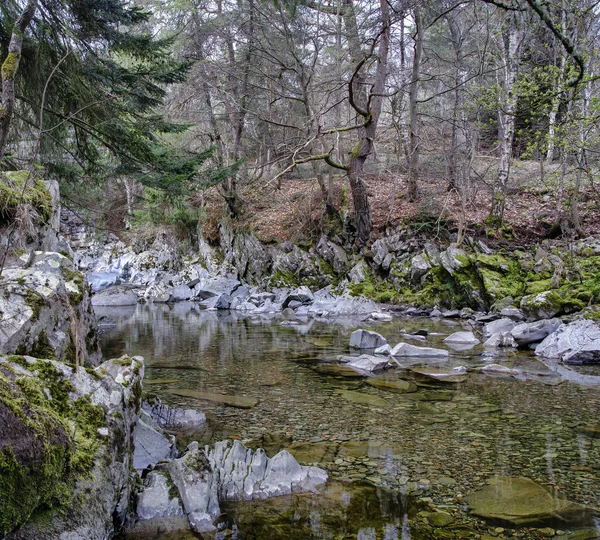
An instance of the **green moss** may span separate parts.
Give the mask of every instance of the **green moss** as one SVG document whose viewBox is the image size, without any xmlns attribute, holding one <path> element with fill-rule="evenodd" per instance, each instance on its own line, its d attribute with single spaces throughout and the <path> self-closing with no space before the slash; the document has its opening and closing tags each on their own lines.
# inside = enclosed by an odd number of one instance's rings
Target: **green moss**
<svg viewBox="0 0 600 540">
<path fill-rule="evenodd" d="M 42 330 L 30 348 L 28 348 L 23 345 L 19 346 L 16 352 L 20 355 L 26 355 L 41 358 L 53 359 L 57 357 L 54 349 L 50 343 L 44 330 Z"/>
<path fill-rule="evenodd" d="M 28 369 L 29 365 L 26 360 L 24 356 L 20 355 L 10 355 L 6 357 L 6 361 L 16 364 L 20 365 L 20 366 Z"/>
<path fill-rule="evenodd" d="M 0 220 L 11 221 L 15 216 L 16 210 L 19 203 L 29 204 L 35 209 L 39 216 L 41 222 L 47 221 L 51 218 L 53 208 L 51 196 L 47 190 L 42 180 L 38 178 L 31 179 L 29 176 L 29 171 L 13 171 L 4 173 L 4 177 L 0 179 Z"/>
<path fill-rule="evenodd" d="M 31 318 L 33 322 L 38 321 L 41 310 L 45 303 L 45 301 L 42 296 L 29 289 L 25 293 L 25 305 L 32 309 L 32 314 Z"/>
<path fill-rule="evenodd" d="M 1 71 L 3 80 L 13 80 L 15 76 L 19 64 L 20 56 L 18 53 L 12 52 L 7 55 L 5 60 L 2 65 Z"/>
<path fill-rule="evenodd" d="M 529 295 L 533 294 L 533 295 L 542 293 L 551 289 L 554 288 L 551 279 L 543 279 L 537 281 L 531 282 L 526 284 L 526 294 Z"/>
</svg>

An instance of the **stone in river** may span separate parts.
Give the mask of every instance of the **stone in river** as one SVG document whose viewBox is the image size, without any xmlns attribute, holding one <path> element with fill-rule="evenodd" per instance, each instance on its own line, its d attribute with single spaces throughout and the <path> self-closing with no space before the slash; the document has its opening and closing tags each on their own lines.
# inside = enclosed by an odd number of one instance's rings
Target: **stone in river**
<svg viewBox="0 0 600 540">
<path fill-rule="evenodd" d="M 464 382 L 467 378 L 466 374 L 457 372 L 457 371 L 434 367 L 412 367 L 414 368 L 409 368 L 415 379 L 422 382 L 456 383 Z"/>
<path fill-rule="evenodd" d="M 165 384 L 180 382 L 180 379 L 144 379 L 143 381 L 143 385 Z"/>
<path fill-rule="evenodd" d="M 424 347 L 420 347 L 401 342 L 394 347 L 391 352 L 391 355 L 395 357 L 413 357 L 448 358 L 449 354 L 446 350 Z"/>
<path fill-rule="evenodd" d="M 174 389 L 169 392 L 175 395 L 183 397 L 188 397 L 200 400 L 223 404 L 227 406 L 238 408 L 247 409 L 255 407 L 259 403 L 258 399 L 250 397 L 204 392 L 191 389 Z"/>
<path fill-rule="evenodd" d="M 357 356 L 338 356 L 338 361 L 346 366 L 351 368 L 364 375 L 373 375 L 374 372 L 381 371 L 389 366 L 388 358 L 364 354 Z"/>
<path fill-rule="evenodd" d="M 443 340 L 445 344 L 446 343 L 464 345 L 475 345 L 481 342 L 474 336 L 473 332 L 467 331 L 460 331 L 452 334 L 447 337 Z"/>
<path fill-rule="evenodd" d="M 362 329 L 360 329 L 353 332 L 350 337 L 350 347 L 356 349 L 375 349 L 384 345 L 387 344 L 387 340 L 378 333 Z"/>
<path fill-rule="evenodd" d="M 489 484 L 466 498 L 471 513 L 482 518 L 505 523 L 521 527 L 539 527 L 557 525 L 572 525 L 589 523 L 593 518 L 593 509 L 554 495 L 549 490 L 527 478 L 515 477 L 492 477 Z"/>
<path fill-rule="evenodd" d="M 369 385 L 382 390 L 397 393 L 411 393 L 417 391 L 417 387 L 414 383 L 400 379 L 396 380 L 389 379 L 381 377 L 371 377 L 365 382 Z"/>
<path fill-rule="evenodd" d="M 345 391 L 341 393 L 341 397 L 347 400 L 357 404 L 370 406 L 381 407 L 387 407 L 389 406 L 388 402 L 381 398 L 380 397 L 371 395 L 356 391 Z"/>
</svg>

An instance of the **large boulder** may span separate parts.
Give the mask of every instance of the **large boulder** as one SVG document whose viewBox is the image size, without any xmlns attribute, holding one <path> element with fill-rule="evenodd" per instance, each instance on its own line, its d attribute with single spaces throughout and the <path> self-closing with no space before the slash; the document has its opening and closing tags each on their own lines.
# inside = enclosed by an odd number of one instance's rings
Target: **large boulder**
<svg viewBox="0 0 600 540">
<path fill-rule="evenodd" d="M 484 335 L 487 337 L 494 335 L 492 334 L 509 332 L 518 324 L 510 318 L 502 318 L 490 322 L 484 325 Z"/>
<path fill-rule="evenodd" d="M 535 349 L 535 353 L 540 356 L 548 358 L 557 358 L 568 364 L 600 363 L 600 327 L 592 321 L 586 320 L 579 320 L 571 323 L 562 325 L 552 333 L 545 338 Z"/>
<path fill-rule="evenodd" d="M 513 477 L 493 477 L 486 486 L 466 498 L 471 513 L 479 517 L 493 521 L 519 527 L 571 526 L 582 525 L 593 521 L 593 509 L 567 500 L 556 495 L 546 488 L 527 478 Z"/>
<path fill-rule="evenodd" d="M 511 334 L 518 346 L 523 346 L 532 343 L 536 343 L 541 341 L 558 328 L 562 324 L 560 319 L 547 319 L 541 320 L 531 323 L 522 323 L 516 326 L 511 330 Z"/>
<path fill-rule="evenodd" d="M 12 540 L 50 540 L 60 538 L 84 538 L 92 540 L 103 540 L 111 536 L 125 516 L 130 498 L 134 427 L 141 400 L 141 383 L 144 373 L 143 361 L 140 357 L 108 360 L 93 370 L 76 369 L 58 361 L 13 356 L 0 359 L 0 421 L 3 435 L 1 445 L 4 457 L 12 454 L 11 460 L 0 459 L 0 500 L 3 506 L 0 535 Z M 44 510 L 44 520 L 26 521 L 37 509 Z M 7 405 L 14 416 L 6 415 Z M 16 391 L 17 382 L 22 392 Z"/>
<path fill-rule="evenodd" d="M 350 347 L 356 349 L 375 349 L 384 345 L 387 344 L 387 340 L 378 333 L 362 329 L 359 329 L 351 333 L 350 340 Z"/>
<path fill-rule="evenodd" d="M 444 339 L 444 343 L 462 345 L 476 345 L 480 342 L 471 331 L 461 331 L 453 333 Z"/>
<path fill-rule="evenodd" d="M 5 268 L 2 275 L 3 293 L 0 297 L 0 353 L 30 354 L 34 356 L 50 357 L 92 365 L 97 364 L 101 358 L 95 320 L 90 301 L 87 284 L 84 275 L 75 270 L 70 259 L 61 254 L 52 252 L 35 252 L 31 265 L 27 267 L 12 266 Z"/>
</svg>

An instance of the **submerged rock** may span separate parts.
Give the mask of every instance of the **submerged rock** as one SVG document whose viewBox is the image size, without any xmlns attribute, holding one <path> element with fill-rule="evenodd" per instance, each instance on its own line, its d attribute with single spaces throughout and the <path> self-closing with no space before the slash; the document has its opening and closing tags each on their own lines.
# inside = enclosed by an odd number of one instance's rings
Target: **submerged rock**
<svg viewBox="0 0 600 540">
<path fill-rule="evenodd" d="M 479 339 L 474 336 L 473 332 L 467 331 L 460 331 L 454 333 L 450 335 L 444 339 L 444 343 L 464 345 L 475 345 L 480 343 Z"/>
<path fill-rule="evenodd" d="M 412 382 L 400 379 L 395 380 L 381 377 L 371 377 L 366 380 L 367 384 L 381 390 L 397 393 L 409 393 L 416 392 L 418 389 L 416 385 Z"/>
<path fill-rule="evenodd" d="M 206 421 L 206 416 L 203 412 L 192 409 L 187 409 L 171 407 L 163 403 L 156 397 L 152 402 L 145 401 L 142 405 L 143 410 L 147 412 L 158 424 L 161 428 L 194 428 L 203 425 Z M 158 379 L 163 383 L 168 382 L 178 382 L 178 380 L 163 379 L 163 380 Z M 145 379 L 144 384 L 149 382 Z"/>
<path fill-rule="evenodd" d="M 92 306 L 128 306 L 137 304 L 138 299 L 135 293 L 131 291 L 131 289 L 119 286 L 113 286 L 102 291 L 96 294 L 92 297 Z"/>
<path fill-rule="evenodd" d="M 448 351 L 440 349 L 425 347 L 420 347 L 401 342 L 393 348 L 390 354 L 395 357 L 415 357 L 448 358 L 449 354 Z"/>
<path fill-rule="evenodd" d="M 387 344 L 387 340 L 378 333 L 362 329 L 352 332 L 350 339 L 350 347 L 356 349 L 375 349 Z"/>
<path fill-rule="evenodd" d="M 369 375 L 382 370 L 389 366 L 387 358 L 363 354 L 357 357 L 355 356 L 339 356 L 338 361 L 346 366 L 351 368 L 364 375 Z"/>
<path fill-rule="evenodd" d="M 175 395 L 183 397 L 188 397 L 200 400 L 223 404 L 232 407 L 246 409 L 253 408 L 259 403 L 258 399 L 250 397 L 204 392 L 191 389 L 173 389 L 169 391 Z"/>
<path fill-rule="evenodd" d="M 556 525 L 582 525 L 591 521 L 594 512 L 591 508 L 569 501 L 553 494 L 549 490 L 527 478 L 515 477 L 493 477 L 485 487 L 465 498 L 471 513 L 482 518 L 505 523 L 516 526 L 531 527 L 540 527 Z"/>
</svg>

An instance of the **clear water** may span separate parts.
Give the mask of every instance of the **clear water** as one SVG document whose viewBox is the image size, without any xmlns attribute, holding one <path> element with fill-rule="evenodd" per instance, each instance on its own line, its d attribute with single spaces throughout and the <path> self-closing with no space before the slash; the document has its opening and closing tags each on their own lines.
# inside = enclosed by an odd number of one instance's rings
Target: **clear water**
<svg viewBox="0 0 600 540">
<path fill-rule="evenodd" d="M 503 351 L 493 358 L 479 345 L 467 351 L 452 351 L 446 367 L 466 366 L 470 374 L 459 384 L 420 384 L 417 393 L 393 393 L 367 385 L 363 379 L 333 375 L 324 360 L 348 352 L 349 335 L 354 329 L 368 327 L 359 320 L 311 321 L 293 326 L 282 325 L 283 318 L 250 318 L 227 312 L 206 312 L 188 303 L 112 310 L 108 313 L 118 325 L 103 335 L 104 356 L 143 355 L 146 361 L 146 390 L 155 394 L 168 404 L 201 409 L 209 415 L 210 427 L 194 436 L 204 442 L 238 437 L 252 446 L 264 446 L 271 454 L 286 446 L 304 463 L 316 463 L 327 470 L 332 480 L 322 494 L 296 495 L 268 501 L 224 505 L 227 534 L 233 538 L 479 538 L 483 535 L 530 538 L 548 537 L 544 529 L 511 529 L 470 516 L 463 498 L 483 486 L 488 478 L 494 475 L 527 477 L 574 501 L 600 508 L 600 440 L 582 433 L 584 426 L 600 423 L 600 367 L 573 371 L 544 365 L 529 352 Z M 370 326 L 394 345 L 400 341 L 448 349 L 441 342 L 447 334 L 464 329 L 460 320 L 398 319 Z M 247 410 L 175 395 L 178 388 L 256 398 L 258 405 Z M 477 369 L 492 361 L 520 370 L 518 378 L 480 374 Z M 592 522 L 582 528 L 564 525 L 562 538 L 598 538 Z M 453 522 L 434 527 L 429 516 L 433 510 L 448 512 Z M 401 333 L 427 329 L 427 343 L 402 337 Z M 394 368 L 385 374 L 390 380 L 411 376 L 404 368 Z M 586 383 L 564 381 L 564 376 Z"/>
</svg>

